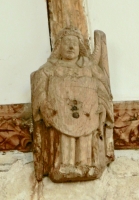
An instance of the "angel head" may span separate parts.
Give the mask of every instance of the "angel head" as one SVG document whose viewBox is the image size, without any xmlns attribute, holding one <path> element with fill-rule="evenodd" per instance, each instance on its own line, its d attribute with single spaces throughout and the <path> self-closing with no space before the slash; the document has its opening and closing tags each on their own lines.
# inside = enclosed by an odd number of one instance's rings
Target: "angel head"
<svg viewBox="0 0 139 200">
<path fill-rule="evenodd" d="M 51 58 L 56 58 L 66 60 L 71 60 L 76 59 L 80 56 L 83 56 L 88 57 L 88 53 L 84 43 L 84 41 L 83 37 L 81 33 L 77 28 L 71 27 L 67 27 L 63 29 L 60 31 L 56 38 L 55 45 L 51 55 Z"/>
</svg>

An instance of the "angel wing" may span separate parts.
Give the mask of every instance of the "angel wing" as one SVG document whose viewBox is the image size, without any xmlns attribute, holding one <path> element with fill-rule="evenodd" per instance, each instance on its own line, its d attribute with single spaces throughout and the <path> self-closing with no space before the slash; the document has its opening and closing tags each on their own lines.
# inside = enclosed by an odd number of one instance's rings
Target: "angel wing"
<svg viewBox="0 0 139 200">
<path fill-rule="evenodd" d="M 95 75 L 96 79 L 97 77 L 98 79 L 101 84 L 99 84 L 98 94 L 100 101 L 99 99 L 99 103 L 106 109 L 105 133 L 106 139 L 106 156 L 108 160 L 107 162 L 109 163 L 110 161 L 114 159 L 114 154 L 113 135 L 113 123 L 114 125 L 113 109 L 112 96 L 110 86 L 109 67 L 108 62 L 108 58 L 106 40 L 106 36 L 104 32 L 97 30 L 94 33 L 94 51 L 92 55 L 91 54 L 91 59 L 93 63 L 93 71 Z M 100 126 L 102 125 L 101 122 L 103 122 L 103 110 L 100 115 Z"/>
<path fill-rule="evenodd" d="M 98 93 L 100 104 L 102 104 L 105 108 L 107 112 L 107 116 L 112 123 L 113 123 L 113 111 L 112 100 L 112 96 L 110 86 L 109 70 L 108 61 L 107 50 L 106 41 L 106 37 L 104 32 L 97 30 L 94 32 L 94 51 L 92 55 L 91 54 L 90 59 L 92 63 L 92 73 L 94 77 L 98 79 Z"/>
<path fill-rule="evenodd" d="M 94 50 L 92 55 L 91 56 L 92 59 L 94 64 L 100 67 L 103 73 L 104 77 L 101 81 L 102 81 L 104 85 L 105 84 L 107 90 L 112 99 L 111 91 L 110 86 L 109 68 L 108 61 L 107 46 L 106 41 L 106 37 L 105 33 L 99 30 L 96 30 L 94 33 Z"/>
</svg>

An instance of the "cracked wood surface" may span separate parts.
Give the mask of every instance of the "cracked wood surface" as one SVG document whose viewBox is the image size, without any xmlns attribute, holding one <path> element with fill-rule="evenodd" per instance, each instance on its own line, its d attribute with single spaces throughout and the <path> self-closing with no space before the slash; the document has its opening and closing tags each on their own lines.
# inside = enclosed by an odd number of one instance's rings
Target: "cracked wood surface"
<svg viewBox="0 0 139 200">
<path fill-rule="evenodd" d="M 79 29 L 84 37 L 87 48 L 89 49 L 89 38 L 87 22 L 87 17 L 85 13 L 85 1 L 83 0 L 47 0 L 48 14 L 50 29 L 50 33 L 51 37 L 52 47 L 54 47 L 55 40 L 57 35 L 62 29 L 66 27 L 73 26 Z"/>
</svg>

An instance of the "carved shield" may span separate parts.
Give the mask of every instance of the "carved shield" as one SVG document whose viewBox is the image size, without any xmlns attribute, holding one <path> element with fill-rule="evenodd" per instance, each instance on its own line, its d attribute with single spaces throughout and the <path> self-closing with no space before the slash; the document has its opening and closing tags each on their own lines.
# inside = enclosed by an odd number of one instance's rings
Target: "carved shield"
<svg viewBox="0 0 139 200">
<path fill-rule="evenodd" d="M 97 90 L 96 79 L 91 77 L 76 77 L 68 76 L 64 77 L 53 76 L 49 77 L 49 81 L 46 106 L 46 110 L 41 111 L 45 122 L 58 130 L 63 133 L 70 136 L 77 137 L 84 136 L 89 134 L 98 128 L 99 120 L 99 114 L 97 113 L 98 107 L 98 99 Z"/>
</svg>

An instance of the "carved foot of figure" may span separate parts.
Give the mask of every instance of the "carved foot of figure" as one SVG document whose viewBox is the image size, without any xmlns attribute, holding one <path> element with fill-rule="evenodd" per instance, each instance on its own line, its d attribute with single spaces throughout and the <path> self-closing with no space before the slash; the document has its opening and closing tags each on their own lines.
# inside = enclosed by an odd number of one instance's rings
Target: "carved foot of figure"
<svg viewBox="0 0 139 200">
<path fill-rule="evenodd" d="M 90 168 L 87 174 L 87 177 L 91 179 L 91 180 L 96 179 L 98 178 L 102 175 L 103 171 L 101 168 L 95 167 L 90 167 Z"/>
<path fill-rule="evenodd" d="M 87 174 L 90 168 L 89 166 L 85 165 L 80 165 L 76 167 L 78 168 L 76 169 L 81 170 L 82 174 L 82 177 L 85 177 Z"/>
<path fill-rule="evenodd" d="M 60 173 L 68 175 L 75 174 L 78 176 L 82 176 L 83 174 L 82 175 L 82 170 L 81 169 L 76 167 L 72 165 L 61 165 L 59 171 Z"/>
<path fill-rule="evenodd" d="M 76 181 L 77 177 L 82 177 L 83 175 L 82 171 L 81 169 L 76 167 L 72 165 L 61 165 L 60 168 L 56 169 L 52 168 L 54 169 L 51 169 L 50 178 L 55 182 L 62 182 L 73 181 L 71 180 Z"/>
<path fill-rule="evenodd" d="M 95 168 L 94 167 L 90 167 L 90 168 L 87 174 L 89 178 L 90 177 L 93 176 L 95 171 Z"/>
<path fill-rule="evenodd" d="M 99 168 L 95 167 L 90 167 L 85 165 L 83 166 L 79 165 L 81 166 L 65 165 L 61 165 L 60 168 L 55 169 L 53 168 L 51 169 L 51 173 L 49 175 L 51 179 L 55 182 L 63 182 L 76 181 L 80 181 L 91 180 L 99 178 L 102 174 L 103 170 Z"/>
</svg>

